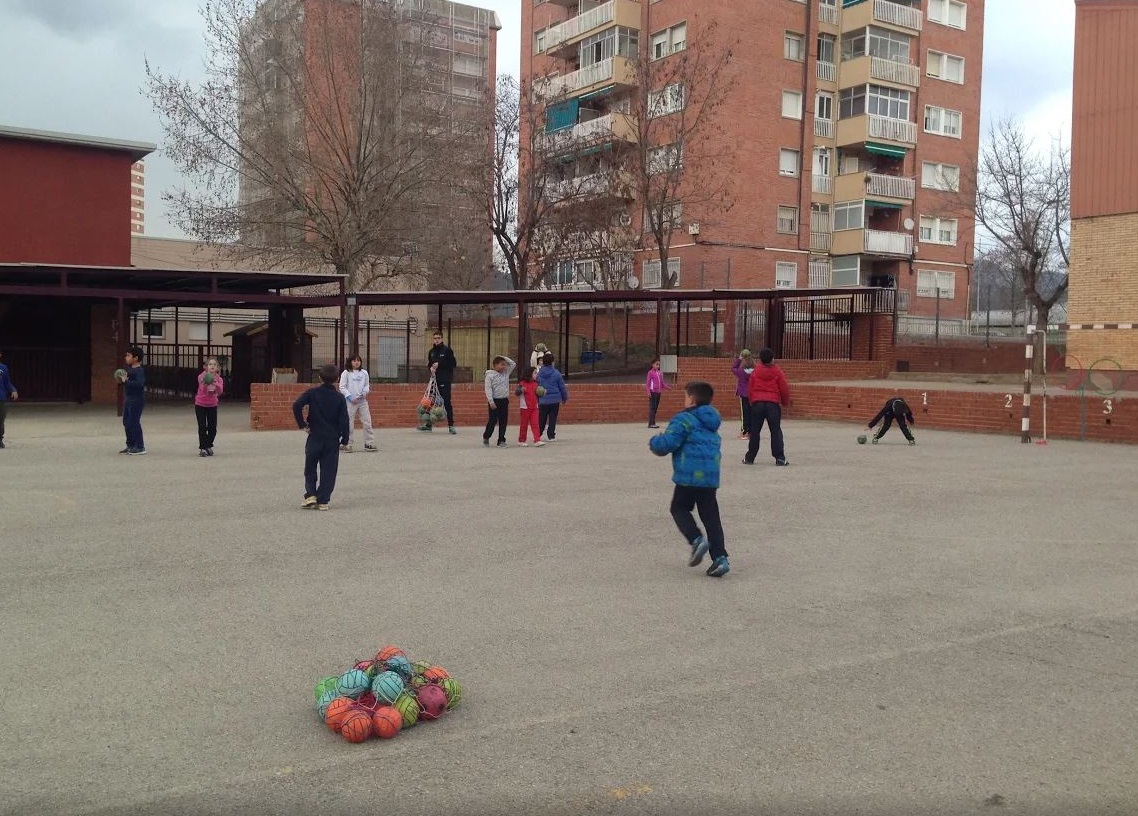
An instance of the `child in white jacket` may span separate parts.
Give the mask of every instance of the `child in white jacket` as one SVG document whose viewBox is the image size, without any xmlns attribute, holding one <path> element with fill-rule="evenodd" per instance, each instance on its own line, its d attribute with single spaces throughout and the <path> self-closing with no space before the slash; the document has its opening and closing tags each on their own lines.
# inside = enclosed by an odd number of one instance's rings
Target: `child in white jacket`
<svg viewBox="0 0 1138 816">
<path fill-rule="evenodd" d="M 362 366 L 362 358 L 357 354 L 349 359 L 339 379 L 339 391 L 346 398 L 350 431 L 354 435 L 356 414 L 360 417 L 364 435 L 364 451 L 373 452 L 377 450 L 374 440 L 374 433 L 367 398 L 370 388 L 370 378 L 368 373 Z M 350 443 L 342 448 L 345 452 L 351 452 L 353 447 Z"/>
</svg>

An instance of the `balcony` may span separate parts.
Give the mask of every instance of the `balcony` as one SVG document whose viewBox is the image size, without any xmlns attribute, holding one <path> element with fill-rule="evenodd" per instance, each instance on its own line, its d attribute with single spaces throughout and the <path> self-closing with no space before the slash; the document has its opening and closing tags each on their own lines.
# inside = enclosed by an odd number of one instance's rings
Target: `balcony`
<svg viewBox="0 0 1138 816">
<path fill-rule="evenodd" d="M 919 87 L 920 71 L 918 67 L 907 63 L 867 55 L 844 60 L 841 64 L 840 81 L 840 88 L 859 86 L 872 82 L 889 84 L 909 89 Z"/>
<path fill-rule="evenodd" d="M 830 252 L 832 244 L 832 232 L 815 231 L 812 229 L 810 233 L 810 250 L 818 252 Z M 827 282 L 828 280 L 828 264 L 827 266 Z"/>
<path fill-rule="evenodd" d="M 534 79 L 533 86 L 534 98 L 539 101 L 549 101 L 561 96 L 573 96 L 600 89 L 608 85 L 636 87 L 636 73 L 631 61 L 624 57 L 612 57 L 577 71 L 566 74 L 548 76 Z"/>
<path fill-rule="evenodd" d="M 630 200 L 633 196 L 631 189 L 631 178 L 625 174 L 617 172 L 600 172 L 590 175 L 581 176 L 550 184 L 544 191 L 545 199 L 552 202 L 567 202 L 571 200 L 598 197 L 611 197 Z"/>
<path fill-rule="evenodd" d="M 904 30 L 908 33 L 922 31 L 923 17 L 920 9 L 887 0 L 862 0 L 862 2 L 844 4 L 841 19 L 842 31 L 854 31 L 870 25 L 884 25 Z"/>
<path fill-rule="evenodd" d="M 912 256 L 913 238 L 912 233 L 881 230 L 865 229 L 863 230 L 844 230 L 833 233 L 832 250 L 833 255 L 842 255 L 863 254 L 879 256 Z"/>
<path fill-rule="evenodd" d="M 821 23 L 832 25 L 838 25 L 839 19 L 837 6 L 829 4 L 819 1 L 819 19 Z"/>
<path fill-rule="evenodd" d="M 603 29 L 616 25 L 636 30 L 640 29 L 641 19 L 641 10 L 639 5 L 631 0 L 608 0 L 610 1 L 584 12 L 548 29 L 546 33 L 545 48 L 547 53 L 572 52 L 580 41 Z"/>
<path fill-rule="evenodd" d="M 617 113 L 610 113 L 565 129 L 545 134 L 540 139 L 541 150 L 571 152 L 585 147 L 617 141 L 634 142 L 638 139 L 635 119 L 627 114 Z"/>
<path fill-rule="evenodd" d="M 918 130 L 915 122 L 868 114 L 843 119 L 838 122 L 837 131 L 837 146 L 862 144 L 868 141 L 891 143 L 906 147 L 916 145 Z"/>
<path fill-rule="evenodd" d="M 819 60 L 816 64 L 816 76 L 819 81 L 830 82 L 835 82 L 837 74 L 836 65 L 831 62 L 827 62 Z"/>
<path fill-rule="evenodd" d="M 832 139 L 834 136 L 834 121 L 830 119 L 824 119 L 814 118 L 814 136 L 821 138 Z"/>
<path fill-rule="evenodd" d="M 822 175 L 812 175 L 812 191 L 819 194 L 828 195 L 832 194 L 833 190 L 833 177 Z"/>
<path fill-rule="evenodd" d="M 857 172 L 839 176 L 835 185 L 835 196 L 838 201 L 853 201 L 867 198 L 898 205 L 912 201 L 915 197 L 916 185 L 915 179 L 885 174 Z"/>
</svg>

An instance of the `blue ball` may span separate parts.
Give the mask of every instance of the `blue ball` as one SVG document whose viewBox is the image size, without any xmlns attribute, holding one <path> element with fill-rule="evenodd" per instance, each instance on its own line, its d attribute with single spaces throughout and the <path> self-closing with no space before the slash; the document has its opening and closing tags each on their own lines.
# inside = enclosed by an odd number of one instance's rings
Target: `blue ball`
<svg viewBox="0 0 1138 816">
<path fill-rule="evenodd" d="M 329 703 L 338 696 L 337 690 L 333 688 L 323 691 L 316 702 L 316 707 L 322 721 L 325 716 Z"/>
<path fill-rule="evenodd" d="M 365 672 L 359 669 L 352 669 L 340 675 L 337 685 L 337 691 L 339 695 L 346 696 L 354 699 L 359 697 L 363 693 L 370 687 L 370 681 Z"/>
<path fill-rule="evenodd" d="M 400 655 L 396 655 L 384 661 L 384 666 L 388 671 L 392 671 L 399 675 L 405 683 L 409 681 L 413 673 L 412 665 L 406 657 Z"/>
<path fill-rule="evenodd" d="M 371 689 L 377 698 L 390 704 L 394 702 L 404 690 L 404 680 L 394 671 L 385 671 L 376 676 L 371 685 Z"/>
</svg>

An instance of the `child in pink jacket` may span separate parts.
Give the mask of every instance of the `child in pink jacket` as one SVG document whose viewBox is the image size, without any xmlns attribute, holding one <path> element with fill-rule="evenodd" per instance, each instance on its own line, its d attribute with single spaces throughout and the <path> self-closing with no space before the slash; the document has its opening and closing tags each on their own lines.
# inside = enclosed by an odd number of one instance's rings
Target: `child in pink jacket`
<svg viewBox="0 0 1138 816">
<path fill-rule="evenodd" d="M 197 377 L 198 386 L 194 402 L 198 428 L 199 448 L 199 457 L 213 456 L 213 446 L 217 431 L 217 413 L 220 397 L 224 391 L 224 382 L 219 372 L 220 368 L 216 358 L 209 358 L 203 370 Z"/>
<path fill-rule="evenodd" d="M 647 373 L 646 382 L 646 388 L 649 398 L 648 428 L 654 429 L 659 427 L 656 423 L 656 415 L 660 402 L 662 392 L 670 387 L 663 377 L 660 358 L 656 357 L 652 362 L 651 366 Z"/>
</svg>

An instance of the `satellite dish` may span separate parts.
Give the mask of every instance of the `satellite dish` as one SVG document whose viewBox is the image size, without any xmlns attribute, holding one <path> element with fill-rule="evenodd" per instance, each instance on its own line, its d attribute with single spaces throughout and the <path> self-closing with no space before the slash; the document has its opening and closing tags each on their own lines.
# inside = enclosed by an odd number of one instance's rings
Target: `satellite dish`
<svg viewBox="0 0 1138 816">
<path fill-rule="evenodd" d="M 906 218 L 903 223 L 905 230 L 911 231 L 913 228 L 915 223 L 912 218 Z"/>
<path fill-rule="evenodd" d="M 639 288 L 640 282 L 638 277 L 634 275 L 629 275 L 627 279 L 627 284 L 630 289 L 635 289 Z"/>
</svg>

